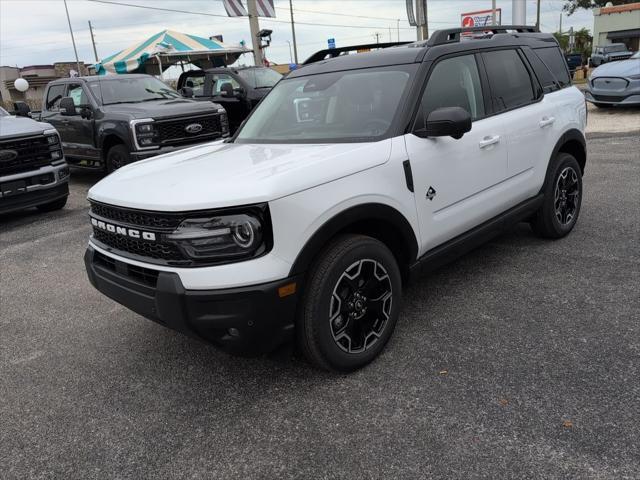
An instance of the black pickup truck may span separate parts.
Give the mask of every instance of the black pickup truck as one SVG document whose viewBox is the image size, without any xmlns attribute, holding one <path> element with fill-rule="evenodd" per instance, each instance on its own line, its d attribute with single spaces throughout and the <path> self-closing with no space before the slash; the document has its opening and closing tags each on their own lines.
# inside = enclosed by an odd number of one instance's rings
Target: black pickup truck
<svg viewBox="0 0 640 480">
<path fill-rule="evenodd" d="M 195 70 L 184 72 L 179 77 L 177 87 L 183 96 L 202 101 L 212 101 L 223 106 L 229 117 L 230 128 L 232 135 L 257 104 L 283 76 L 269 67 L 221 67 L 204 70 Z"/>
<path fill-rule="evenodd" d="M 48 84 L 45 94 L 40 119 L 53 125 L 61 136 L 66 159 L 70 165 L 105 169 L 110 172 L 128 163 L 194 145 L 229 136 L 229 127 L 226 113 L 222 106 L 209 102 L 205 103 L 183 98 L 180 94 L 153 76 L 147 75 L 118 75 L 69 78 L 56 80 Z"/>
</svg>

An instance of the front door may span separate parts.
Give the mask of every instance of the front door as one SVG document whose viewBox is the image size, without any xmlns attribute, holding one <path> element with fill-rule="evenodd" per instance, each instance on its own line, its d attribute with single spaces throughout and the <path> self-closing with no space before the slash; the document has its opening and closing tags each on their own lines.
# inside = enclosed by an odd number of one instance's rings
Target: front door
<svg viewBox="0 0 640 480">
<path fill-rule="evenodd" d="M 450 137 L 421 138 L 411 134 L 404 136 L 413 174 L 417 207 L 423 241 L 421 254 L 495 216 L 502 211 L 501 186 L 507 175 L 507 148 L 506 127 L 500 117 L 487 117 L 487 107 L 476 56 L 472 54 L 444 58 L 436 63 L 427 81 L 421 101 L 422 113 L 417 115 L 419 122 L 437 108 L 458 106 L 468 111 L 472 118 L 472 130 L 457 140 Z"/>
<path fill-rule="evenodd" d="M 240 94 L 242 86 L 232 75 L 224 73 L 220 74 L 215 74 L 211 75 L 213 101 L 223 106 L 227 112 L 232 135 L 248 114 L 247 101 L 245 97 Z M 222 86 L 226 84 L 230 84 L 234 91 L 234 96 L 225 96 L 222 94 L 223 90 Z"/>
<path fill-rule="evenodd" d="M 77 115 L 62 117 L 68 122 L 65 127 L 65 135 L 64 140 L 68 155 L 76 159 L 92 161 L 99 159 L 99 153 L 94 144 L 94 122 L 92 114 L 93 110 L 90 101 L 84 88 L 81 83 L 69 83 L 66 96 L 71 97 L 76 108 Z"/>
</svg>

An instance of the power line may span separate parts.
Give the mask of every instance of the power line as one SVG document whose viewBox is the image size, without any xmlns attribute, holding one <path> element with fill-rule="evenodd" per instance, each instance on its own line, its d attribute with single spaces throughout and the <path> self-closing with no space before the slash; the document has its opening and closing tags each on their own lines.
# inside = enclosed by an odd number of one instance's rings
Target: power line
<svg viewBox="0 0 640 480">
<path fill-rule="evenodd" d="M 229 17 L 226 15 L 204 12 L 200 12 L 151 6 L 126 3 L 104 0 L 86 0 L 90 2 L 110 5 L 114 5 L 145 9 L 173 13 L 177 13 L 208 16 L 229 19 L 241 19 L 244 17 Z M 298 24 L 310 26 L 321 26 L 332 27 L 355 28 L 382 29 L 387 27 L 375 26 L 349 25 L 341 24 L 331 24 L 311 22 L 295 22 Z M 289 21 L 270 18 L 262 18 L 261 21 L 276 23 L 282 23 L 289 24 Z M 414 29 L 410 27 L 401 27 L 401 29 L 410 30 Z"/>
</svg>

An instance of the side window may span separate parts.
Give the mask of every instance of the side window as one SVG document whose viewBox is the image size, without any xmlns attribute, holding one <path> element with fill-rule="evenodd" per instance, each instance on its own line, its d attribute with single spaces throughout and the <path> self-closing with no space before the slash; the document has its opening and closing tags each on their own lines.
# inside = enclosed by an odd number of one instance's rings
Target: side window
<svg viewBox="0 0 640 480">
<path fill-rule="evenodd" d="M 551 47 L 549 48 L 543 48 L 535 49 L 534 51 L 563 87 L 568 85 L 571 83 L 565 58 L 557 47 Z"/>
<path fill-rule="evenodd" d="M 59 109 L 60 100 L 64 97 L 65 85 L 63 84 L 58 85 L 54 85 L 49 88 L 46 101 L 45 109 L 49 111 L 58 111 Z"/>
<path fill-rule="evenodd" d="M 439 61 L 433 69 L 429 78 L 421 101 L 424 118 L 428 117 L 431 112 L 441 107 L 461 107 L 469 112 L 473 120 L 481 118 L 485 115 L 481 84 L 476 61 L 474 55 L 463 55 Z"/>
<path fill-rule="evenodd" d="M 87 96 L 83 89 L 82 85 L 78 84 L 70 84 L 68 88 L 68 92 L 67 96 L 71 97 L 76 107 L 88 105 L 89 103 Z"/>
<path fill-rule="evenodd" d="M 482 54 L 491 88 L 495 107 L 498 111 L 511 109 L 531 103 L 535 98 L 535 94 L 533 86 L 528 70 L 516 50 L 505 50 L 486 52 Z"/>
<path fill-rule="evenodd" d="M 226 74 L 219 74 L 213 76 L 213 95 L 219 95 L 221 91 L 221 86 L 226 83 L 230 83 L 234 89 L 240 88 L 240 84 L 230 75 Z"/>
<path fill-rule="evenodd" d="M 189 76 L 185 78 L 184 87 L 188 87 L 193 89 L 194 96 L 204 96 L 204 91 L 205 75 L 192 75 L 194 76 Z"/>
</svg>

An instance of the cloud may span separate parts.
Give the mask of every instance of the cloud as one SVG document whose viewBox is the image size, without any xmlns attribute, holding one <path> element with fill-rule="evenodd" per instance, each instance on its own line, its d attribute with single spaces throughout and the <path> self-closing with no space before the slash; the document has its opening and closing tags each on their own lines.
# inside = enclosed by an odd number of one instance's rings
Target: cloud
<svg viewBox="0 0 640 480">
<path fill-rule="evenodd" d="M 92 20 L 99 56 L 105 57 L 166 28 L 207 37 L 214 34 L 223 34 L 226 42 L 235 44 L 243 40 L 251 44 L 247 18 L 239 19 L 183 14 L 95 3 L 84 0 L 67 0 L 80 59 L 88 63 L 94 60 L 87 21 Z M 399 18 L 400 40 L 415 40 L 415 30 L 407 24 L 404 0 L 293 0 L 299 56 L 300 61 L 321 48 L 326 48 L 328 38 L 335 38 L 338 45 L 375 42 L 375 33 L 379 33 L 381 41 L 397 40 Z M 75 60 L 62 0 L 0 0 L 0 64 L 21 66 Z M 459 26 L 461 12 L 484 9 L 489 2 L 469 0 L 429 0 L 430 30 Z M 288 0 L 276 0 L 277 22 L 261 18 L 261 27 L 273 29 L 273 43 L 266 55 L 269 59 L 278 63 L 289 63 L 289 48 L 287 40 L 291 41 L 291 28 L 289 23 Z M 225 15 L 221 0 L 118 0 L 124 2 L 148 6 Z M 563 2 L 556 0 L 542 0 L 541 25 L 546 32 L 556 30 Z M 592 28 L 593 22 L 591 12 L 581 11 L 563 20 L 563 28 L 567 29 L 571 26 Z M 511 18 L 511 0 L 498 0 L 497 5 L 503 9 L 503 23 L 509 23 Z M 527 0 L 527 17 L 529 25 L 535 23 L 535 0 Z M 362 18 L 305 12 L 305 10 L 378 17 L 382 19 Z M 317 24 L 332 24 L 337 26 L 322 26 Z"/>
</svg>

